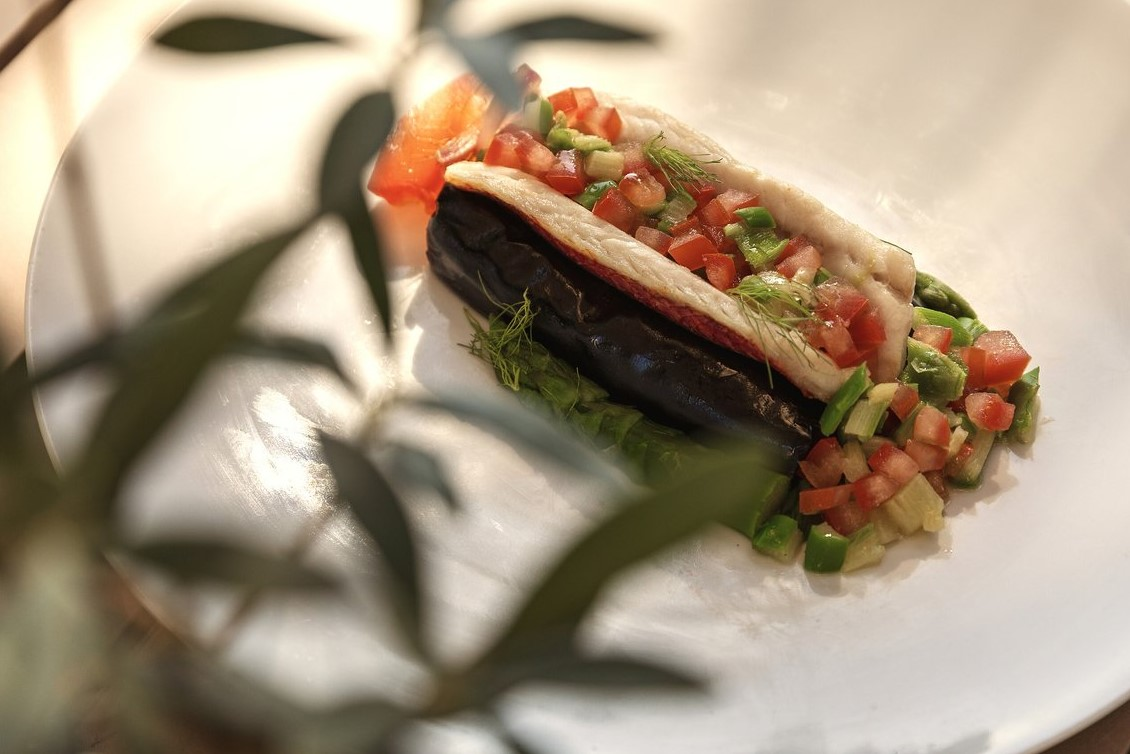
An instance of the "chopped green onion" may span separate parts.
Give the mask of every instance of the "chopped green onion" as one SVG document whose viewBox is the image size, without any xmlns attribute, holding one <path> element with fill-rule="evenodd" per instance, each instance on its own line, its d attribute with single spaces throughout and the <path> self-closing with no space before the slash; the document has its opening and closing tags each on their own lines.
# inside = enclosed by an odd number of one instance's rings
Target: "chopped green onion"
<svg viewBox="0 0 1130 754">
<path fill-rule="evenodd" d="M 851 410 L 843 426 L 842 431 L 845 436 L 860 439 L 865 439 L 873 436 L 884 419 L 897 387 L 897 383 L 881 383 L 871 388 L 865 399 L 858 400 Z"/>
<path fill-rule="evenodd" d="M 547 135 L 554 125 L 554 110 L 548 99 L 540 97 L 531 100 L 524 105 L 521 115 L 521 124 L 524 128 L 542 135 Z"/>
<path fill-rule="evenodd" d="M 989 327 L 976 318 L 970 317 L 958 317 L 957 319 L 964 329 L 968 331 L 973 341 L 981 335 L 989 331 Z"/>
</svg>

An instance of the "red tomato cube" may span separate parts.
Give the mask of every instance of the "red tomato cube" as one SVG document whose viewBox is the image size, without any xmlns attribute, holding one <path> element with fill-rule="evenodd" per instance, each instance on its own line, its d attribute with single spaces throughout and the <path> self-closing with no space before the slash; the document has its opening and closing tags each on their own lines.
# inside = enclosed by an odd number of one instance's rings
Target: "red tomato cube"
<svg viewBox="0 0 1130 754">
<path fill-rule="evenodd" d="M 870 522 L 869 514 L 854 500 L 849 501 L 824 511 L 824 520 L 841 535 L 849 536 Z"/>
<path fill-rule="evenodd" d="M 880 472 L 873 472 L 853 482 L 853 497 L 862 509 L 867 511 L 877 507 L 893 496 L 901 489 L 901 485 L 892 478 Z"/>
<path fill-rule="evenodd" d="M 912 434 L 913 439 L 923 443 L 944 448 L 948 448 L 951 437 L 951 430 L 945 414 L 937 408 L 928 404 L 922 406 L 915 418 Z"/>
<path fill-rule="evenodd" d="M 608 140 L 613 143 L 619 138 L 622 128 L 622 120 L 615 107 L 597 105 L 588 109 L 579 115 L 576 127 L 583 131 Z"/>
<path fill-rule="evenodd" d="M 845 456 L 842 446 L 835 437 L 825 437 L 816 443 L 803 460 L 799 462 L 800 471 L 813 487 L 828 487 L 838 485 L 844 472 Z"/>
<path fill-rule="evenodd" d="M 983 378 L 985 386 L 1010 385 L 1024 374 L 1031 357 L 1011 332 L 1006 330 L 985 332 L 975 340 L 974 346 L 986 352 Z"/>
<path fill-rule="evenodd" d="M 688 234 L 676 237 L 669 248 L 668 253 L 675 261 L 691 270 L 698 270 L 705 266 L 704 254 L 718 254 L 718 250 L 707 237 L 698 233 L 688 233 Z"/>
<path fill-rule="evenodd" d="M 918 441 L 910 438 L 906 443 L 904 451 L 917 465 L 920 471 L 932 471 L 944 468 L 947 458 L 947 448 Z"/>
<path fill-rule="evenodd" d="M 618 187 L 631 204 L 642 210 L 654 209 L 665 201 L 666 193 L 661 184 L 648 172 L 639 173 L 629 172 L 620 180 Z"/>
<path fill-rule="evenodd" d="M 663 254 L 667 253 L 673 239 L 670 235 L 659 230 L 646 225 L 642 225 L 635 230 L 635 238 L 650 247 Z"/>
<path fill-rule="evenodd" d="M 994 392 L 972 392 L 965 397 L 965 411 L 975 426 L 981 429 L 993 431 L 1005 431 L 1011 426 L 1015 411 L 1015 406 L 1003 400 L 1000 395 Z"/>
<path fill-rule="evenodd" d="M 920 401 L 919 395 L 917 389 L 913 386 L 899 382 L 890 406 L 891 411 L 897 416 L 899 420 L 906 420 L 911 413 Z"/>
<path fill-rule="evenodd" d="M 881 472 L 894 480 L 901 488 L 918 474 L 920 470 L 913 458 L 891 443 L 883 443 L 868 459 L 868 465 L 874 471 Z"/>
<path fill-rule="evenodd" d="M 585 188 L 587 180 L 583 167 L 583 160 L 577 151 L 571 150 L 563 150 L 557 154 L 555 163 L 548 171 L 545 176 L 546 182 L 556 190 L 568 196 L 574 196 L 581 193 Z"/>
<path fill-rule="evenodd" d="M 626 233 L 633 234 L 639 219 L 638 211 L 624 196 L 616 187 L 607 190 L 596 203 L 593 208 L 593 214 L 610 223 Z"/>
<path fill-rule="evenodd" d="M 861 292 L 840 278 L 831 278 L 816 286 L 815 291 L 818 303 L 816 309 L 816 314 L 826 321 L 833 322 L 851 323 L 854 318 L 868 306 L 869 301 Z"/>
<path fill-rule="evenodd" d="M 917 340 L 925 343 L 944 353 L 948 352 L 952 342 L 953 330 L 948 327 L 937 325 L 923 324 L 914 328 L 912 337 Z"/>
<path fill-rule="evenodd" d="M 810 244 L 808 244 L 795 251 L 782 261 L 779 256 L 775 269 L 778 273 L 792 281 L 802 270 L 806 270 L 809 276 L 813 276 L 823 263 L 821 254 L 818 249 Z"/>
<path fill-rule="evenodd" d="M 739 283 L 734 258 L 724 253 L 706 253 L 703 257 L 707 279 L 714 287 L 722 291 L 727 291 L 735 287 Z"/>
<path fill-rule="evenodd" d="M 825 511 L 831 508 L 848 503 L 851 498 L 853 485 L 848 484 L 838 486 L 817 488 L 802 490 L 799 495 L 799 509 L 802 514 L 809 515 Z"/>
<path fill-rule="evenodd" d="M 483 159 L 484 164 L 522 169 L 522 162 L 518 150 L 520 142 L 519 137 L 513 132 L 501 132 L 495 135 L 487 149 Z"/>
</svg>

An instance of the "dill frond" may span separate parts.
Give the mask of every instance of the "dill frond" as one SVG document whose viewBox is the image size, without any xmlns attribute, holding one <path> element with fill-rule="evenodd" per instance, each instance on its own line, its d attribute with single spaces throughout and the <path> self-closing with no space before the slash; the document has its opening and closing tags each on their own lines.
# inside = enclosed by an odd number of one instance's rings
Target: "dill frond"
<svg viewBox="0 0 1130 754">
<path fill-rule="evenodd" d="M 811 304 L 812 292 L 807 286 L 770 273 L 760 275 L 748 275 L 727 292 L 742 303 L 751 314 L 757 315 L 752 321 L 764 339 L 766 333 L 759 331 L 765 322 L 771 323 L 788 334 L 787 341 L 796 354 L 810 362 L 812 348 L 804 338 L 799 342 L 790 334 L 799 332 L 802 324 L 817 320 Z"/>
<path fill-rule="evenodd" d="M 702 165 L 721 163 L 721 158 L 702 159 L 710 155 L 691 155 L 666 145 L 664 134 L 661 132 L 644 144 L 643 149 L 646 158 L 662 172 L 672 186 L 681 186 L 721 182 L 718 178 L 706 170 Z"/>
<path fill-rule="evenodd" d="M 465 314 L 473 330 L 472 341 L 466 346 L 470 353 L 484 360 L 494 368 L 499 382 L 514 391 L 519 391 L 524 363 L 517 356 L 521 349 L 532 348 L 531 325 L 536 313 L 527 294 L 524 292 L 521 304 L 511 305 L 495 302 L 500 310 L 488 317 L 487 326 L 483 327 L 469 311 L 465 310 Z"/>
</svg>

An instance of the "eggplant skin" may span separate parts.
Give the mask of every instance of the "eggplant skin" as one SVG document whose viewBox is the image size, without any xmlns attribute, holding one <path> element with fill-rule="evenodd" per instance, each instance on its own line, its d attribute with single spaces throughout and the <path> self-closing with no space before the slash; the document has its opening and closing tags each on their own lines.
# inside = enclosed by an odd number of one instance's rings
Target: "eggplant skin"
<svg viewBox="0 0 1130 754">
<path fill-rule="evenodd" d="M 771 377 L 767 365 L 707 341 L 624 294 L 572 262 L 519 215 L 493 199 L 448 185 L 442 190 L 427 232 L 427 255 L 433 273 L 470 306 L 485 315 L 497 311 L 499 305 L 517 305 L 527 293 L 536 311 L 532 337 L 608 391 L 615 401 L 634 406 L 654 420 L 685 431 L 703 442 L 736 439 L 766 443 L 788 468 L 805 456 L 817 437 L 822 403 L 807 397 L 777 373 Z"/>
</svg>

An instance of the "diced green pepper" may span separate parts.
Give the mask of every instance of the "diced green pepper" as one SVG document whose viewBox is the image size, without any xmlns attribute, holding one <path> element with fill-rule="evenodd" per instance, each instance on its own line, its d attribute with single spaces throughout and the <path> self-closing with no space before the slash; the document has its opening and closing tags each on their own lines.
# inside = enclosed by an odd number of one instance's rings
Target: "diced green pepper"
<svg viewBox="0 0 1130 754">
<path fill-rule="evenodd" d="M 760 527 L 752 539 L 753 547 L 759 552 L 782 562 L 789 562 L 794 559 L 802 539 L 796 519 L 780 514 L 774 514 Z"/>
<path fill-rule="evenodd" d="M 735 241 L 739 249 L 751 267 L 757 270 L 763 269 L 774 262 L 786 246 L 789 241 L 780 239 L 774 230 L 766 228 L 751 230 L 742 223 L 731 223 L 724 227 L 724 233 Z"/>
<path fill-rule="evenodd" d="M 579 131 L 575 129 L 562 126 L 553 126 L 549 130 L 546 136 L 546 143 L 549 148 L 555 152 L 563 150 L 575 148 L 575 138 L 580 135 Z"/>
<path fill-rule="evenodd" d="M 907 361 L 899 379 L 903 382 L 917 385 L 920 398 L 927 402 L 938 406 L 942 406 L 962 396 L 966 378 L 966 370 L 955 361 L 928 344 L 908 337 L 907 342 Z"/>
<path fill-rule="evenodd" d="M 838 533 L 828 523 L 821 523 L 812 527 L 807 537 L 805 546 L 804 565 L 805 570 L 818 573 L 828 573 L 840 571 L 844 564 L 849 544 L 848 538 Z"/>
<path fill-rule="evenodd" d="M 583 153 L 592 153 L 608 151 L 612 149 L 611 143 L 606 139 L 596 136 L 582 133 L 578 133 L 573 139 L 573 148 Z"/>
<path fill-rule="evenodd" d="M 586 208 L 591 211 L 599 199 L 603 196 L 605 192 L 617 185 L 615 181 L 609 180 L 604 181 L 598 181 L 588 184 L 582 192 L 573 199 Z"/>
<path fill-rule="evenodd" d="M 848 411 L 871 386 L 866 365 L 859 365 L 832 397 L 824 409 L 820 421 L 820 427 L 823 434 L 827 436 L 835 432 L 843 420 Z"/>
<path fill-rule="evenodd" d="M 769 210 L 764 207 L 758 206 L 738 208 L 735 213 L 748 228 L 755 229 L 769 229 L 777 227 L 775 221 Z"/>
</svg>

